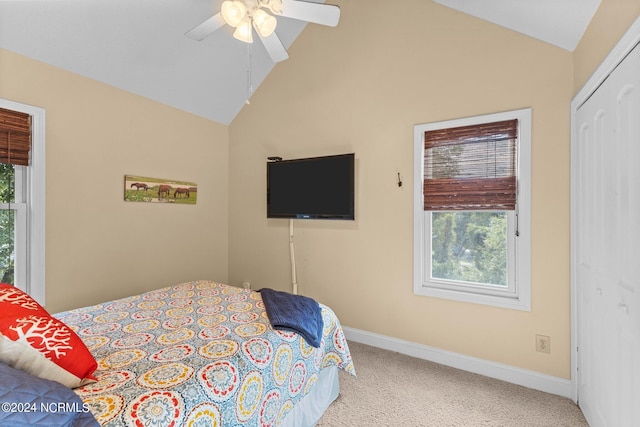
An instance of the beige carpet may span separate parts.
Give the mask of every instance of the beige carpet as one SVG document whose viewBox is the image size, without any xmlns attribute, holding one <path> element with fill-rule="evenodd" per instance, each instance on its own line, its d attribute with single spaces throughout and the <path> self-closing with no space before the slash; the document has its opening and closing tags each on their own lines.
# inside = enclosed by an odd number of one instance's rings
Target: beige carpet
<svg viewBox="0 0 640 427">
<path fill-rule="evenodd" d="M 589 427 L 578 407 L 569 399 L 534 390 L 381 349 L 349 341 L 357 376 L 353 377 L 340 371 L 341 394 L 329 408 L 317 425 L 323 427 L 355 426 L 359 427 L 380 426 L 406 427 L 411 426 L 425 426 L 444 427 L 448 426 L 559 427 Z"/>
</svg>

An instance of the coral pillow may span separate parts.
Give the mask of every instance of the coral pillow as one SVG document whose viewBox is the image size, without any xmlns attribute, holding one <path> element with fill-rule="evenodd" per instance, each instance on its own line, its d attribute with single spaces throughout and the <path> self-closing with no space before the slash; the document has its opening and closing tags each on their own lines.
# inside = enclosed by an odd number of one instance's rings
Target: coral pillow
<svg viewBox="0 0 640 427">
<path fill-rule="evenodd" d="M 80 338 L 65 324 L 52 316 L 30 296 L 14 286 L 0 283 L 0 361 L 14 368 L 23 370 L 39 377 L 60 382 L 72 389 L 96 380 L 92 375 L 97 367 L 96 361 Z"/>
</svg>

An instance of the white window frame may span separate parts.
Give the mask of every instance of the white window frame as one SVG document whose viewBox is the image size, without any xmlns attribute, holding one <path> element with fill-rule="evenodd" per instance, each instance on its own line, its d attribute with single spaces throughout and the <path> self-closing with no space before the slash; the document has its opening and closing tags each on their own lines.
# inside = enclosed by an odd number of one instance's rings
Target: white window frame
<svg viewBox="0 0 640 427">
<path fill-rule="evenodd" d="M 1 209 L 11 208 L 16 214 L 15 268 L 14 276 L 15 285 L 30 295 L 44 307 L 45 301 L 45 174 L 45 109 L 15 102 L 0 98 L 0 108 L 26 113 L 32 117 L 32 145 L 30 155 L 30 166 L 15 166 L 16 203 L 0 204 Z"/>
<path fill-rule="evenodd" d="M 414 125 L 414 294 L 419 295 L 527 311 L 531 310 L 530 286 L 531 202 L 531 108 L 417 125 Z M 508 264 L 509 286 L 505 289 L 498 289 L 494 286 L 447 280 L 431 279 L 431 212 L 425 212 L 423 191 L 424 173 L 424 135 L 426 131 L 518 119 L 518 163 L 517 167 L 518 187 L 516 212 L 508 212 Z M 518 234 L 516 238 L 516 226 Z"/>
</svg>

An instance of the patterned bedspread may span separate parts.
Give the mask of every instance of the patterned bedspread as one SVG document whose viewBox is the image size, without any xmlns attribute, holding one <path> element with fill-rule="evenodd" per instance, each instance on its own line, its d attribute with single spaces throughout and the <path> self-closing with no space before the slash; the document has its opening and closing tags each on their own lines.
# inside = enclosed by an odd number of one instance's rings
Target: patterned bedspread
<svg viewBox="0 0 640 427">
<path fill-rule="evenodd" d="M 127 425 L 168 427 L 185 425 L 230 426 L 242 425 L 261 426 L 278 425 L 298 401 L 308 393 L 315 383 L 322 368 L 334 365 L 355 375 L 351 356 L 339 321 L 331 309 L 321 304 L 324 326 L 321 348 L 313 348 L 296 333 L 275 330 L 271 328 L 259 293 L 208 281 L 194 281 L 94 306 L 56 314 L 58 318 L 74 329 L 98 361 L 97 382 L 75 390 L 102 425 L 113 426 Z"/>
</svg>

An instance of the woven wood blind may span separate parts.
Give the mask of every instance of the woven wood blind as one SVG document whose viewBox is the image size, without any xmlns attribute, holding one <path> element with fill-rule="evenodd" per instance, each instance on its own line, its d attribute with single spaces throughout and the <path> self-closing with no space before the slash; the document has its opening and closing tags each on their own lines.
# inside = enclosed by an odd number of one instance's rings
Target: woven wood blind
<svg viewBox="0 0 640 427">
<path fill-rule="evenodd" d="M 518 121 L 514 120 L 428 131 L 424 135 L 425 150 L 424 161 L 424 210 L 432 211 L 445 210 L 515 210 L 517 178 L 517 151 Z"/>
<path fill-rule="evenodd" d="M 0 108 L 0 163 L 29 166 L 31 143 L 31 116 L 28 114 Z"/>
</svg>

